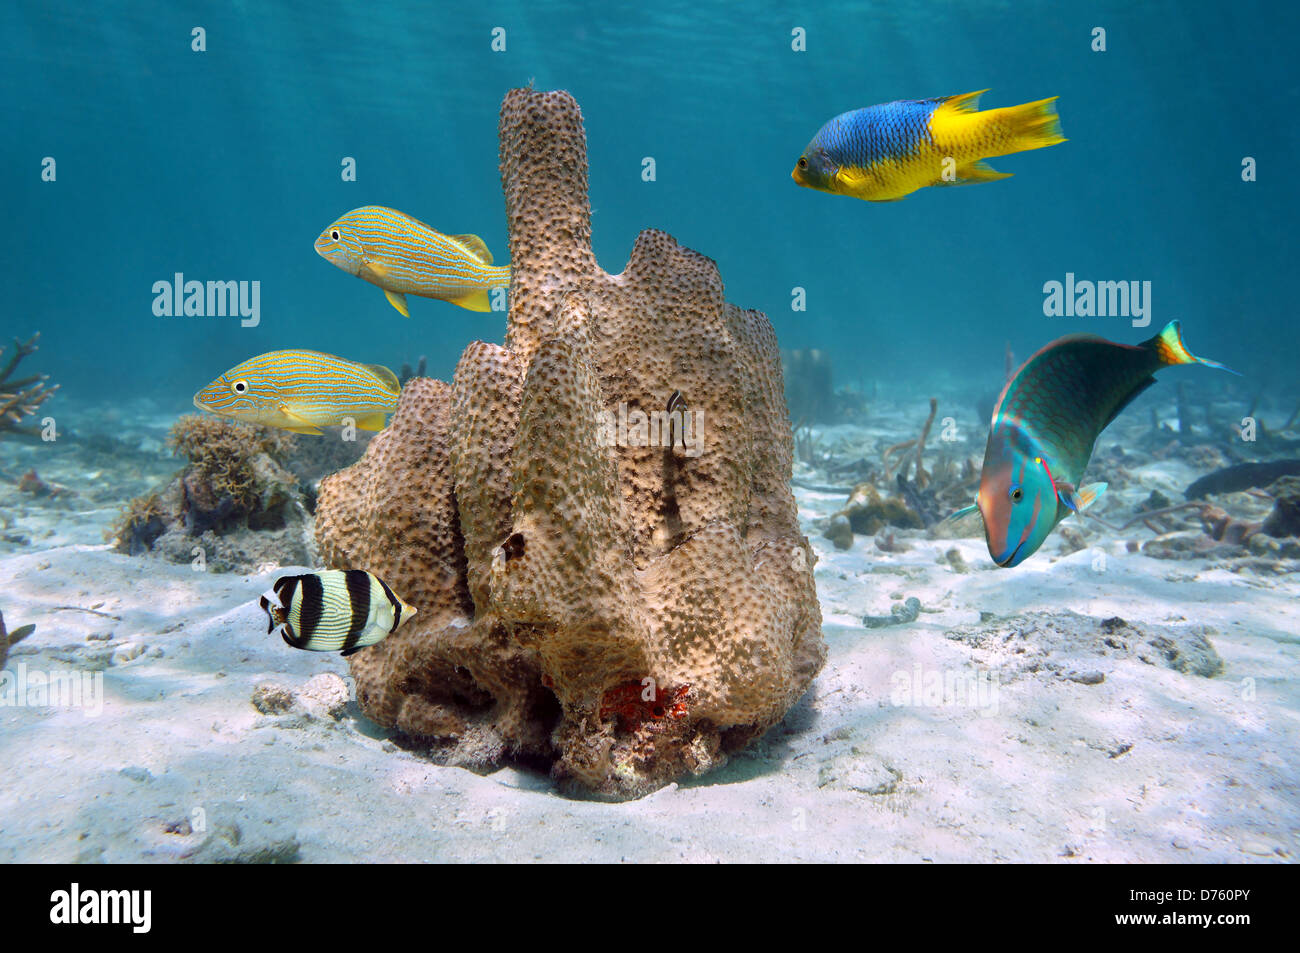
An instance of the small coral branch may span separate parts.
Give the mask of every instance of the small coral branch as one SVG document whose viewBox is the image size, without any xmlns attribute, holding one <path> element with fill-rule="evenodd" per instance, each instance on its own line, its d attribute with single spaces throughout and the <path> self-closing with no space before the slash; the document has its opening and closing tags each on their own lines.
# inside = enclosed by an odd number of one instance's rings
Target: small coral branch
<svg viewBox="0 0 1300 953">
<path fill-rule="evenodd" d="M 25 625 L 12 632 L 7 631 L 2 614 L 0 614 L 0 669 L 4 666 L 7 660 L 9 649 L 28 636 L 36 629 L 34 624 Z"/>
<path fill-rule="evenodd" d="M 48 375 L 36 375 L 14 380 L 10 379 L 20 361 L 38 349 L 37 342 L 40 335 L 36 333 L 24 343 L 15 337 L 12 347 L 0 349 L 0 359 L 8 352 L 9 356 L 0 370 L 0 434 L 7 431 L 29 434 L 35 434 L 35 428 L 21 426 L 22 421 L 27 417 L 35 414 L 37 408 L 58 390 L 58 386 L 47 386 Z"/>
<path fill-rule="evenodd" d="M 915 481 L 918 487 L 925 487 L 930 481 L 930 477 L 923 468 L 923 454 L 930 430 L 937 412 L 937 400 L 932 397 L 929 402 L 930 406 L 929 414 L 916 444 L 916 477 Z"/>
<path fill-rule="evenodd" d="M 930 398 L 930 412 L 918 438 L 907 440 L 887 447 L 882 451 L 881 458 L 886 482 L 890 482 L 895 473 L 891 472 L 889 459 L 891 455 L 915 448 L 916 473 L 915 482 L 918 487 L 925 487 L 930 481 L 930 476 L 923 468 L 922 460 L 926 442 L 937 411 L 937 399 Z M 908 461 L 900 456 L 901 467 L 898 473 L 905 476 L 908 471 Z"/>
</svg>

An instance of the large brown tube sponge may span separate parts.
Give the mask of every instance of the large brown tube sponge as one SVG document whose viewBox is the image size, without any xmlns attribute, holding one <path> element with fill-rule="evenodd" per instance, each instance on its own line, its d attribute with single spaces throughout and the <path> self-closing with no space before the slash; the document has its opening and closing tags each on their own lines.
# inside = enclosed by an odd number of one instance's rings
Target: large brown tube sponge
<svg viewBox="0 0 1300 953">
<path fill-rule="evenodd" d="M 351 660 L 360 705 L 371 719 L 431 745 L 447 762 L 482 768 L 511 756 L 547 765 L 565 788 L 613 798 L 638 797 L 687 773 L 706 772 L 779 720 L 807 689 L 826 658 L 810 547 L 799 529 L 790 484 L 792 445 L 775 336 L 765 315 L 726 304 L 716 264 L 655 230 L 641 233 L 622 275 L 601 271 L 591 251 L 585 134 L 579 109 L 570 94 L 520 89 L 506 95 L 500 117 L 501 166 L 513 270 L 506 346 L 475 342 L 463 352 L 452 385 L 419 377 L 407 385 L 389 429 L 374 438 L 360 462 L 324 480 L 319 497 L 317 536 L 327 566 L 371 569 L 420 610 L 413 622 Z M 697 428 L 654 446 L 637 446 L 637 414 L 664 411 L 691 411 Z M 616 425 L 627 414 L 632 438 Z"/>
</svg>

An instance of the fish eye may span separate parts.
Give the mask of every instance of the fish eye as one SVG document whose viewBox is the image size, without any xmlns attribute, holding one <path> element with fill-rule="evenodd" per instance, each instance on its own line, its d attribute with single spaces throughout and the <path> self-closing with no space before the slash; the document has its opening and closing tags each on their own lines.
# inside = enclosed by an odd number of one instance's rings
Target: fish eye
<svg viewBox="0 0 1300 953">
<path fill-rule="evenodd" d="M 1010 497 L 1013 502 L 1020 502 L 1023 497 L 1023 490 L 1019 485 L 1015 485 L 1010 490 Z"/>
<path fill-rule="evenodd" d="M 339 230 L 335 229 L 331 231 L 331 238 L 336 241 L 338 241 L 340 236 L 339 235 Z"/>
<path fill-rule="evenodd" d="M 247 382 L 242 380 L 233 382 L 231 386 L 233 391 L 238 394 L 244 394 L 247 390 Z"/>
<path fill-rule="evenodd" d="M 802 170 L 807 169 L 808 165 L 808 161 L 806 156 L 801 156 L 797 163 L 798 168 Z"/>
</svg>

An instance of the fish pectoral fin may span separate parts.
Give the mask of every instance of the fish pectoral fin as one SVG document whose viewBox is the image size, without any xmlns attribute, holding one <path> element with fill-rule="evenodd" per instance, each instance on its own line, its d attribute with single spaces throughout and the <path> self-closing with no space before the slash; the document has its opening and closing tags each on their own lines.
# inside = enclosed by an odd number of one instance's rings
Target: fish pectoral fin
<svg viewBox="0 0 1300 953">
<path fill-rule="evenodd" d="M 841 165 L 833 176 L 837 183 L 847 192 L 864 189 L 871 184 L 871 177 L 862 170 Z"/>
<path fill-rule="evenodd" d="M 450 235 L 449 237 L 462 245 L 475 257 L 485 264 L 489 265 L 493 264 L 493 257 L 485 242 L 479 236 L 472 234 Z"/>
<path fill-rule="evenodd" d="M 480 289 L 460 298 L 448 299 L 451 303 L 466 309 L 479 312 L 488 312 L 492 310 L 489 296 L 486 289 Z"/>
<path fill-rule="evenodd" d="M 367 259 L 361 266 L 361 271 L 368 276 L 378 279 L 386 278 L 389 273 L 388 267 L 379 261 Z"/>
<path fill-rule="evenodd" d="M 977 504 L 972 504 L 959 510 L 946 517 L 945 521 L 955 521 L 966 517 L 978 510 Z"/>
<path fill-rule="evenodd" d="M 360 429 L 370 431 L 382 431 L 386 425 L 386 414 L 379 412 L 359 417 L 356 420 L 356 426 Z"/>
<path fill-rule="evenodd" d="M 384 289 L 385 296 L 391 305 L 405 317 L 409 317 L 409 310 L 406 303 L 406 299 L 404 294 Z"/>
<path fill-rule="evenodd" d="M 1085 510 L 1096 502 L 1099 497 L 1106 491 L 1108 484 L 1104 482 L 1099 482 L 1084 487 L 1078 491 L 1077 496 L 1080 512 Z"/>
<path fill-rule="evenodd" d="M 1057 482 L 1058 497 L 1061 503 L 1072 512 L 1077 514 L 1084 511 L 1098 499 L 1107 488 L 1108 484 L 1104 483 L 1093 483 L 1078 490 L 1070 483 Z"/>
</svg>

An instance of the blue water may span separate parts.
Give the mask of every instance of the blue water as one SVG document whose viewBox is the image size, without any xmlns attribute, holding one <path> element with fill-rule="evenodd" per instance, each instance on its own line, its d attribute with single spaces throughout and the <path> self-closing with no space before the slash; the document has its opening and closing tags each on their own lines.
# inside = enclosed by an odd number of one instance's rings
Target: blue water
<svg viewBox="0 0 1300 953">
<path fill-rule="evenodd" d="M 1086 330 L 1133 342 L 1180 317 L 1191 348 L 1237 367 L 1258 387 L 1292 387 L 1297 362 L 1291 237 L 1297 213 L 1296 5 L 1283 3 L 973 3 L 707 4 L 675 1 L 650 4 L 514 3 L 9 3 L 0 8 L 6 129 L 0 148 L 7 227 L 0 232 L 4 335 L 43 332 L 41 363 L 69 393 L 104 401 L 149 394 L 184 412 L 194 391 L 238 360 L 279 347 L 310 347 L 395 366 L 427 354 L 430 374 L 448 379 L 466 342 L 502 339 L 506 319 L 416 298 L 404 320 L 375 287 L 333 268 L 312 251 L 313 238 L 343 211 L 366 204 L 390 204 L 448 232 L 478 232 L 503 262 L 509 259 L 497 163 L 496 117 L 503 93 L 517 85 L 570 89 L 583 108 L 589 142 L 595 250 L 606 271 L 621 271 L 638 230 L 656 226 L 717 260 L 731 301 L 768 312 L 783 346 L 832 349 L 838 381 L 925 382 L 933 374 L 999 385 L 1006 343 L 1021 356 L 1060 334 Z M 984 89 L 984 109 L 1056 95 L 1067 144 L 995 161 L 1013 179 L 959 189 L 927 189 L 882 206 L 797 188 L 788 176 L 804 145 L 831 115 L 879 102 Z M 1139 331 L 1123 318 L 1046 318 L 1042 285 L 1070 273 L 1086 279 L 1151 281 L 1153 328 Z M 188 279 L 260 281 L 261 324 L 244 329 L 237 318 L 155 317 L 152 286 L 179 271 Z M 340 180 L 342 157 L 357 159 L 358 182 Z M 807 289 L 808 312 L 791 311 L 792 288 Z M 1258 182 L 1241 181 L 1244 156 L 1257 159 Z M 792 28 L 806 29 L 807 52 L 791 51 Z M 207 52 L 191 51 L 193 27 L 206 29 Z M 656 158 L 657 181 L 642 182 L 642 158 Z M 57 181 L 41 181 L 42 158 L 56 159 Z M 506 29 L 506 52 L 491 51 L 493 27 Z M 1106 28 L 1107 51 L 1090 49 L 1095 26 Z"/>
</svg>

